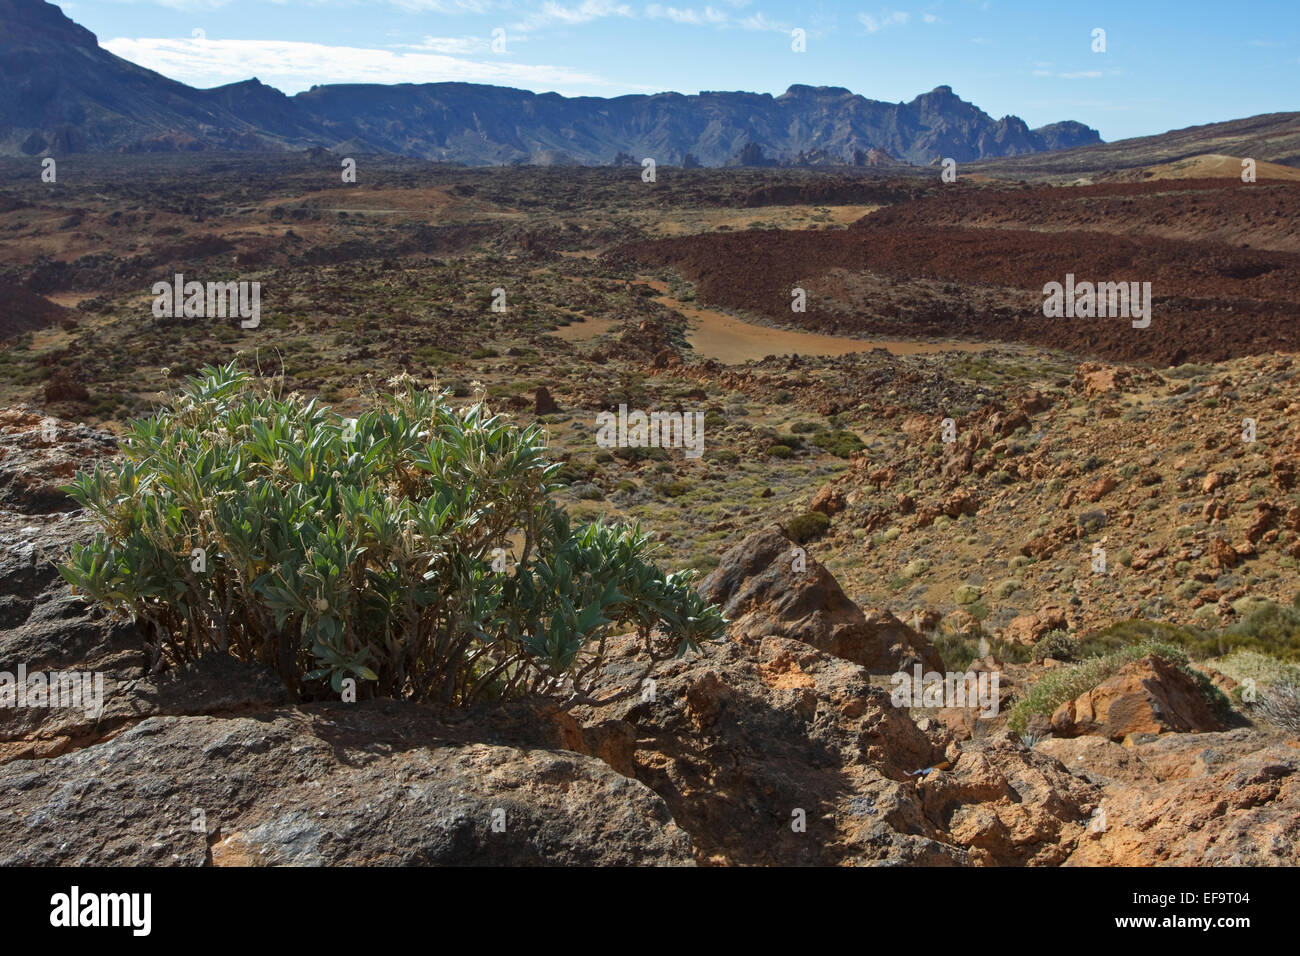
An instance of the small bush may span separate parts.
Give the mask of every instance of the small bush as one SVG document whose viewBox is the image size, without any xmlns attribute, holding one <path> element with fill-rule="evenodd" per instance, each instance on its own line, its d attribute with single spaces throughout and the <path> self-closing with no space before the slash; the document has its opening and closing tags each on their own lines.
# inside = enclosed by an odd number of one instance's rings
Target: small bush
<svg viewBox="0 0 1300 956">
<path fill-rule="evenodd" d="M 819 512 L 809 512 L 791 519 L 784 529 L 787 536 L 796 542 L 801 544 L 821 536 L 829 528 L 830 520 L 828 516 Z"/>
<path fill-rule="evenodd" d="M 453 705 L 539 693 L 571 704 L 590 700 L 603 660 L 605 639 L 615 627 L 638 632 L 652 663 L 721 636 L 726 622 L 689 587 L 692 573 L 665 574 L 649 563 L 650 539 L 639 530 L 594 523 L 577 529 L 551 497 L 557 466 L 545 459 L 544 433 L 535 425 L 521 431 L 477 404 L 458 410 L 406 380 L 353 423 L 295 395 L 280 400 L 258 392 L 250 375 L 232 364 L 192 376 L 169 411 L 131 423 L 122 447 L 126 460 L 79 474 L 68 490 L 100 527 L 90 546 L 76 547 L 60 572 L 79 592 L 139 622 L 152 649 L 154 670 L 216 651 L 275 668 L 292 691 L 310 700 L 341 689 L 344 678 L 356 678 L 361 693 Z M 503 573 L 493 558 L 514 534 L 525 542 L 514 568 Z M 637 692 L 634 685 L 600 703 Z"/>
<path fill-rule="evenodd" d="M 1231 695 L 1234 702 L 1250 712 L 1251 716 L 1264 720 L 1290 732 L 1300 734 L 1300 665 L 1281 661 L 1271 656 L 1254 651 L 1241 650 L 1213 662 L 1215 668 L 1238 683 Z M 1254 695 L 1245 694 L 1246 689 L 1253 686 Z"/>
<path fill-rule="evenodd" d="M 673 498 L 679 497 L 687 493 L 691 490 L 691 484 L 685 480 L 679 479 L 659 482 L 653 486 L 655 492 L 663 496 Z"/>
<path fill-rule="evenodd" d="M 1034 660 L 1039 663 L 1050 657 L 1058 661 L 1067 662 L 1079 660 L 1079 643 L 1065 631 L 1058 629 L 1045 634 L 1034 647 Z"/>
<path fill-rule="evenodd" d="M 856 452 L 866 447 L 857 435 L 852 432 L 843 430 L 823 431 L 813 434 L 810 439 L 814 444 L 831 454 L 846 459 Z"/>
<path fill-rule="evenodd" d="M 1280 728 L 1295 734 L 1300 734 L 1300 682 L 1293 681 L 1273 683 L 1260 690 L 1253 710 L 1264 720 Z"/>
</svg>

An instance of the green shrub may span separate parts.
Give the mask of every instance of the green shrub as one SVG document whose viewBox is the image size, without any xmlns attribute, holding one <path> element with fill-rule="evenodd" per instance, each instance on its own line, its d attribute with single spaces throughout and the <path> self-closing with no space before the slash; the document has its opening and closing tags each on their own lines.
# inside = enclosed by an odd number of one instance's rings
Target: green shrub
<svg viewBox="0 0 1300 956">
<path fill-rule="evenodd" d="M 81 593 L 140 623 L 152 650 L 154 669 L 217 651 L 275 668 L 290 689 L 305 699 L 321 697 L 354 676 L 365 694 L 464 706 L 477 699 L 545 694 L 570 704 L 589 699 L 602 664 L 605 637 L 616 627 L 638 632 L 653 664 L 722 635 L 725 621 L 690 588 L 691 572 L 665 574 L 649 563 L 650 541 L 640 530 L 595 524 L 577 528 L 551 498 L 557 467 L 545 458 L 544 433 L 535 425 L 521 431 L 479 404 L 458 410 L 406 380 L 353 423 L 295 395 L 280 400 L 260 393 L 250 375 L 232 364 L 192 376 L 168 412 L 132 422 L 122 446 L 126 460 L 79 473 L 68 490 L 100 527 L 92 545 L 75 548 L 61 572 Z M 493 567 L 514 534 L 525 542 L 513 571 Z"/>
<path fill-rule="evenodd" d="M 769 456 L 780 459 L 788 459 L 792 456 L 794 452 L 789 446 L 782 444 L 775 444 L 770 446 L 767 450 Z"/>
<path fill-rule="evenodd" d="M 1300 661 L 1300 609 L 1264 600 L 1257 600 L 1251 605 L 1242 605 L 1251 608 L 1239 621 L 1221 630 L 1204 630 L 1174 625 L 1166 622 L 1136 619 L 1117 622 L 1089 635 L 1081 643 L 1081 651 L 1085 656 L 1105 653 L 1133 643 L 1155 641 L 1181 646 L 1194 659 L 1218 657 L 1240 650 L 1253 650 L 1287 661 Z"/>
<path fill-rule="evenodd" d="M 809 512 L 790 519 L 785 528 L 786 535 L 797 543 L 801 544 L 821 536 L 829 528 L 830 520 L 828 516 L 819 512 Z"/>
<path fill-rule="evenodd" d="M 1079 646 L 1077 641 L 1064 630 L 1057 629 L 1049 632 L 1040 639 L 1034 646 L 1034 660 L 1040 663 L 1049 657 L 1062 662 L 1071 662 L 1079 659 Z"/>
<path fill-rule="evenodd" d="M 1257 603 L 1242 619 L 1224 629 L 1222 643 L 1226 649 L 1245 649 L 1259 651 L 1287 661 L 1300 661 L 1300 610 L 1294 605 L 1286 606 L 1270 601 Z"/>
<path fill-rule="evenodd" d="M 817 432 L 810 437 L 813 444 L 838 457 L 847 459 L 855 452 L 866 447 L 858 436 L 852 432 L 843 430 Z"/>
<path fill-rule="evenodd" d="M 1300 665 L 1285 662 L 1255 651 L 1241 650 L 1215 661 L 1213 667 L 1239 683 L 1230 694 L 1234 702 L 1250 712 L 1253 717 L 1264 720 L 1293 733 L 1300 733 Z M 1253 693 L 1245 693 L 1249 688 Z"/>
<path fill-rule="evenodd" d="M 682 479 L 676 479 L 668 481 L 663 481 L 655 483 L 653 487 L 655 492 L 663 496 L 673 498 L 679 497 L 687 493 L 691 490 L 691 483 Z"/>
</svg>

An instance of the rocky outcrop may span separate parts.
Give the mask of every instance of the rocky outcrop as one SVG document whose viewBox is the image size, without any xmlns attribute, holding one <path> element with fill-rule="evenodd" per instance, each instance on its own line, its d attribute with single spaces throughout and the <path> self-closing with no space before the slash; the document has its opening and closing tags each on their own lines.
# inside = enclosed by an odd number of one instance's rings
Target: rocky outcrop
<svg viewBox="0 0 1300 956">
<path fill-rule="evenodd" d="M 1061 705 L 1052 715 L 1051 724 L 1054 734 L 1064 737 L 1094 734 L 1118 741 L 1134 734 L 1221 730 L 1223 725 L 1191 676 L 1161 657 L 1148 655 L 1124 666 L 1118 673 L 1076 698 Z"/>
<path fill-rule="evenodd" d="M 1088 736 L 1048 738 L 1031 747 L 996 725 L 973 735 L 951 707 L 923 718 L 895 704 L 873 667 L 888 673 L 910 661 L 941 669 L 931 647 L 890 615 L 856 609 L 825 569 L 804 554 L 803 582 L 787 577 L 794 545 L 775 530 L 759 532 L 731 552 L 704 585 L 735 619 L 728 639 L 663 665 L 640 694 L 612 706 L 563 712 L 546 701 L 522 701 L 449 714 L 394 700 L 292 704 L 272 672 L 213 654 L 183 669 L 149 674 L 140 633 L 86 608 L 58 577 L 51 562 L 87 529 L 76 513 L 35 514 L 51 500 L 38 489 L 102 437 L 88 431 L 79 444 L 21 450 L 22 433 L 0 434 L 0 462 L 29 464 L 33 482 L 9 485 L 15 510 L 0 515 L 0 670 L 92 669 L 105 677 L 103 711 L 27 707 L 0 710 L 0 865 L 346 865 L 441 864 L 574 865 L 1296 865 L 1300 830 L 1300 748 L 1295 740 L 1253 729 L 1189 734 L 1207 726 L 1182 673 L 1145 658 L 1072 703 L 1074 730 L 1091 713 Z M 632 685 L 643 669 L 637 640 L 613 638 L 602 681 L 607 692 Z M 1023 684 L 1007 679 L 1002 685 L 1003 711 Z"/>
<path fill-rule="evenodd" d="M 1096 798 L 1095 787 L 1070 775 L 1056 760 L 1033 752 L 1013 735 L 1001 734 L 960 744 L 930 720 L 919 724 L 859 667 L 785 637 L 735 637 L 698 659 L 675 661 L 656 678 L 653 697 L 627 704 L 616 716 L 635 728 L 634 766 L 637 778 L 666 799 L 675 820 L 691 834 L 702 862 L 717 864 L 866 864 L 881 865 L 1047 864 L 1061 862 L 1086 823 Z M 606 676 L 612 687 L 636 677 L 635 643 L 617 645 Z"/>
<path fill-rule="evenodd" d="M 875 673 L 890 673 L 906 669 L 919 662 L 927 669 L 941 668 L 941 662 L 930 641 L 886 611 L 864 612 L 844 594 L 843 590 L 824 567 L 775 527 L 753 533 L 724 555 L 718 567 L 701 583 L 700 592 L 707 600 L 721 606 L 735 633 L 751 636 L 783 635 L 860 665 Z"/>
<path fill-rule="evenodd" d="M 407 864 L 688 865 L 693 862 L 689 837 L 672 821 L 661 798 L 596 758 L 561 749 L 558 733 L 548 747 L 496 742 L 486 721 L 469 734 L 446 728 L 420 709 L 384 701 L 271 710 L 248 716 L 145 718 L 109 741 L 49 760 L 12 761 L 0 768 L 0 815 L 13 823 L 0 834 L 0 865 L 400 865 Z"/>
<path fill-rule="evenodd" d="M 1267 736 L 1245 728 L 1220 733 L 1170 734 L 1128 747 L 1096 737 L 1044 740 L 1035 748 L 1060 760 L 1075 773 L 1095 781 L 1104 791 L 1088 829 L 1064 861 L 1071 866 L 1145 866 L 1168 865 L 1234 866 L 1296 866 L 1300 858 L 1300 753 L 1295 740 Z"/>
<path fill-rule="evenodd" d="M 1002 635 L 1006 640 L 1025 645 L 1033 645 L 1053 630 L 1064 630 L 1069 626 L 1066 613 L 1063 607 L 1048 605 L 1031 614 L 1018 615 L 1009 622 Z"/>
<path fill-rule="evenodd" d="M 113 436 L 81 425 L 55 420 L 31 407 L 0 409 L 0 508 L 27 514 L 44 514 L 74 510 L 77 506 L 60 488 L 75 477 L 77 470 L 90 470 L 95 460 L 116 454 L 117 444 Z"/>
</svg>

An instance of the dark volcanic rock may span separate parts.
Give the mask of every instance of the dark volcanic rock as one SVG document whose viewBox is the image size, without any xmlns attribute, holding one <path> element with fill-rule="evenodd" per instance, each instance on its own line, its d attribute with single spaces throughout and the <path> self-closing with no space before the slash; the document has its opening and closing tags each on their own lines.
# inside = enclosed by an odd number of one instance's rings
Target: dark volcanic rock
<svg viewBox="0 0 1300 956">
<path fill-rule="evenodd" d="M 154 717 L 142 721 L 106 743 L 52 759 L 13 762 L 0 767 L 0 864 L 225 865 L 402 865 L 411 864 L 690 865 L 690 838 L 671 821 L 663 802 L 640 783 L 620 775 L 599 760 L 571 752 L 450 740 L 433 720 L 381 702 L 275 711 L 246 717 Z"/>
<path fill-rule="evenodd" d="M 873 673 L 893 673 L 919 663 L 929 670 L 943 667 L 930 641 L 885 611 L 865 613 L 844 594 L 836 580 L 824 567 L 775 527 L 756 532 L 725 554 L 717 568 L 701 583 L 700 592 L 708 600 L 722 607 L 735 632 L 757 636 L 780 635 L 800 641 L 863 666 Z"/>
</svg>

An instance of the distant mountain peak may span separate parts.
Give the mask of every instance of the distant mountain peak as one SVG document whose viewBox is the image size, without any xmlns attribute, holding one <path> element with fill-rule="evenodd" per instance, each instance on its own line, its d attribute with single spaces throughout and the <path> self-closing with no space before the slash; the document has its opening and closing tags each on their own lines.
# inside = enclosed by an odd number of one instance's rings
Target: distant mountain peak
<svg viewBox="0 0 1300 956">
<path fill-rule="evenodd" d="M 653 157 L 662 164 L 871 165 L 896 161 L 925 165 L 937 154 L 963 162 L 1100 142 L 1097 132 L 1070 120 L 1032 131 L 1017 116 L 995 120 L 942 85 L 908 103 L 883 103 L 838 86 L 791 85 L 781 96 L 747 91 L 637 94 L 609 98 L 575 97 L 462 82 L 387 85 L 356 83 L 317 85 L 292 97 L 253 78 L 200 91 L 123 60 L 99 47 L 94 36 L 45 0 L 0 0 L 0 75 L 20 78 L 7 97 L 0 86 L 0 154 L 33 156 L 47 153 L 197 149 L 244 150 L 334 148 L 480 165 L 536 163 L 608 164 L 617 156 Z"/>
<path fill-rule="evenodd" d="M 44 0 L 0 0 L 0 44 L 6 44 L 15 39 L 22 39 L 24 34 L 33 33 L 85 48 L 98 48 L 98 40 L 94 33 L 72 20 L 57 6 Z"/>
<path fill-rule="evenodd" d="M 853 96 L 852 92 L 847 88 L 836 86 L 815 86 L 803 84 L 792 84 L 780 98 L 809 95 L 828 96 Z"/>
</svg>

